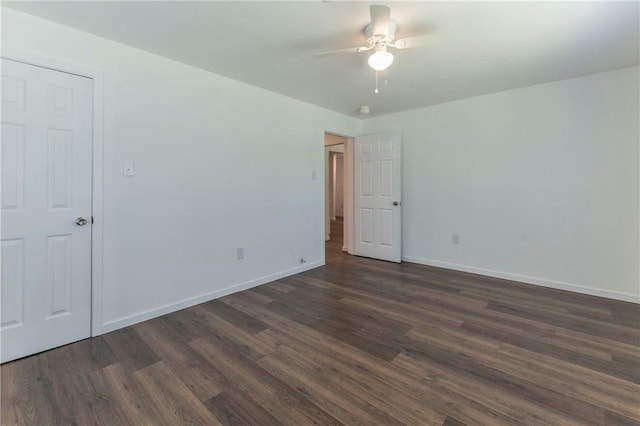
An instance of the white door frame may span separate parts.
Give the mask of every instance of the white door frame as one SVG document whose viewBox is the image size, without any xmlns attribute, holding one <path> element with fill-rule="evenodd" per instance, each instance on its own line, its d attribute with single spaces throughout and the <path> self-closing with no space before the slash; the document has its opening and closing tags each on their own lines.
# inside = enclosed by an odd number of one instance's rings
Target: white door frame
<svg viewBox="0 0 640 426">
<path fill-rule="evenodd" d="M 89 78 L 93 81 L 92 161 L 92 216 L 93 220 L 91 244 L 92 251 L 91 260 L 91 337 L 101 335 L 103 331 L 103 294 L 102 290 L 103 282 L 103 124 L 103 75 L 101 71 L 74 64 L 65 63 L 49 58 L 14 51 L 3 48 L 0 52 L 0 57 L 6 59 Z"/>
<path fill-rule="evenodd" d="M 343 164 L 345 173 L 344 180 L 344 196 L 347 201 L 345 204 L 344 221 L 346 228 L 344 231 L 344 247 L 341 249 L 349 254 L 354 255 L 354 244 L 355 238 L 354 229 L 354 169 L 355 165 L 354 160 L 354 153 L 355 137 L 348 137 L 345 146 Z"/>
</svg>

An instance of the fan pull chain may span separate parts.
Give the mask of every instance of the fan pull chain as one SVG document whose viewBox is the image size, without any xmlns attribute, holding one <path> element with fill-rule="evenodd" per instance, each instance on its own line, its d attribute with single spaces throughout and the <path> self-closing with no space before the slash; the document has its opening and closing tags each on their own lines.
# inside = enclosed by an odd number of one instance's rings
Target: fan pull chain
<svg viewBox="0 0 640 426">
<path fill-rule="evenodd" d="M 379 93 L 379 89 L 378 85 L 379 79 L 378 72 L 376 69 L 375 74 L 375 88 L 374 93 L 377 94 Z M 388 83 L 388 74 L 389 73 L 385 72 L 384 77 L 384 85 L 386 86 Z"/>
</svg>

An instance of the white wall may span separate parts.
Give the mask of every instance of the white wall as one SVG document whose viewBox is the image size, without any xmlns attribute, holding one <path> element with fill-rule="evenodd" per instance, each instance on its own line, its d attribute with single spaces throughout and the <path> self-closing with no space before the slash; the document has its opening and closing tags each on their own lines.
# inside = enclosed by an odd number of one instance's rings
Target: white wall
<svg viewBox="0 0 640 426">
<path fill-rule="evenodd" d="M 109 330 L 232 291 L 236 285 L 254 285 L 281 275 L 300 271 L 300 256 L 308 260 L 306 267 L 321 265 L 324 260 L 323 229 L 323 139 L 325 130 L 354 135 L 359 125 L 357 120 L 145 52 L 8 9 L 2 8 L 2 48 L 103 71 L 104 79 L 104 330 Z M 121 177 L 123 159 L 136 161 L 136 178 Z M 236 260 L 236 247 L 245 247 L 245 260 Z"/>
<path fill-rule="evenodd" d="M 638 68 L 634 67 L 459 101 L 366 120 L 363 124 L 363 133 L 401 131 L 403 138 L 403 255 L 406 260 L 497 276 L 538 284 L 639 302 L 639 143 Z M 452 234 L 460 234 L 460 245 L 452 245 Z"/>
</svg>

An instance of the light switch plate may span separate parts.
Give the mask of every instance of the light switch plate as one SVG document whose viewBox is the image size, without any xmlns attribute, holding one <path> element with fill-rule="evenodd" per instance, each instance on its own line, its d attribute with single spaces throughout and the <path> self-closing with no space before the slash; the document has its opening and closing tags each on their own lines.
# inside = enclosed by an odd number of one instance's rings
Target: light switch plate
<svg viewBox="0 0 640 426">
<path fill-rule="evenodd" d="M 128 177 L 134 177 L 135 175 L 135 162 L 130 160 L 124 160 L 123 163 L 123 176 Z"/>
</svg>

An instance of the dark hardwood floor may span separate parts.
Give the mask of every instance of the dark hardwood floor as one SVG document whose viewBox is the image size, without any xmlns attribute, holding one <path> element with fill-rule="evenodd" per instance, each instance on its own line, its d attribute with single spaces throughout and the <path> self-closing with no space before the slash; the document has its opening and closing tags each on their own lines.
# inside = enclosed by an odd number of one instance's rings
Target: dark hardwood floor
<svg viewBox="0 0 640 426">
<path fill-rule="evenodd" d="M 2 365 L 2 424 L 154 425 L 215 424 L 294 425 L 327 424 L 370 425 L 553 424 L 600 425 L 640 424 L 640 305 L 631 304 L 408 263 L 392 264 L 343 254 L 339 221 L 333 223 L 333 240 L 327 243 L 327 265 L 310 271 L 100 336 Z"/>
</svg>

